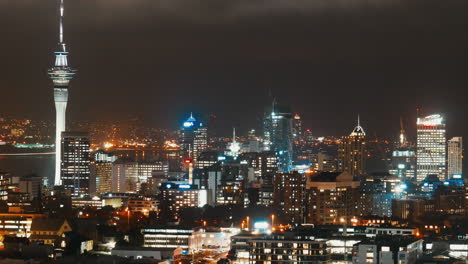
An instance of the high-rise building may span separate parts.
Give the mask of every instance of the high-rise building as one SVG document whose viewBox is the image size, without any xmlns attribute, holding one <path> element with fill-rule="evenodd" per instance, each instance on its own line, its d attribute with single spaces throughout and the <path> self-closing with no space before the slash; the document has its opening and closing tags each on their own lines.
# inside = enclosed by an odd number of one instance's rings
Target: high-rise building
<svg viewBox="0 0 468 264">
<path fill-rule="evenodd" d="M 160 195 L 161 210 L 168 210 L 175 219 L 177 220 L 181 211 L 185 208 L 190 207 L 201 207 L 207 204 L 207 194 L 206 190 L 199 190 L 197 185 L 183 184 L 179 184 L 171 182 L 163 182 L 160 187 L 161 192 Z"/>
<path fill-rule="evenodd" d="M 349 136 L 346 136 L 342 138 L 339 148 L 339 170 L 350 174 L 354 176 L 360 176 L 366 174 L 366 135 L 364 129 L 360 125 L 360 121 L 358 117 L 358 123 Z"/>
<path fill-rule="evenodd" d="M 99 150 L 94 155 L 94 160 L 91 164 L 91 172 L 92 178 L 96 180 L 96 192 L 99 194 L 108 193 L 112 191 L 112 174 L 113 162 L 117 160 L 117 156 L 111 153 L 109 153 Z"/>
<path fill-rule="evenodd" d="M 196 164 L 198 157 L 201 153 L 207 149 L 207 129 L 202 122 L 197 121 L 193 116 L 192 113 L 189 118 L 184 122 L 180 132 L 180 142 L 182 153 L 182 158 L 189 158 L 193 160 Z"/>
<path fill-rule="evenodd" d="M 147 183 L 154 173 L 159 173 L 166 177 L 167 177 L 169 170 L 169 163 L 166 161 L 153 161 L 137 162 L 132 160 L 118 159 L 112 165 L 112 181 L 111 188 L 112 192 L 135 192 L 140 191 L 141 183 Z"/>
<path fill-rule="evenodd" d="M 284 215 L 288 217 L 288 223 L 299 224 L 304 223 L 305 209 L 306 202 L 305 181 L 305 175 L 295 171 L 290 173 L 284 173 L 275 175 L 273 180 L 274 184 L 273 201 L 274 206 L 282 211 Z"/>
<path fill-rule="evenodd" d="M 55 147 L 56 151 L 55 160 L 55 177 L 53 183 L 55 185 L 61 185 L 61 156 L 62 158 L 61 149 L 61 138 L 62 132 L 64 132 L 66 128 L 66 110 L 68 98 L 68 92 L 69 82 L 73 77 L 75 73 L 75 70 L 68 66 L 67 58 L 68 54 L 63 37 L 63 27 L 64 7 L 63 0 L 61 0 L 60 5 L 59 41 L 59 48 L 57 52 L 55 52 L 55 65 L 48 72 L 48 73 L 54 84 L 54 97 L 56 112 L 56 134 Z"/>
<path fill-rule="evenodd" d="M 264 134 L 264 150 L 269 151 L 274 151 L 278 157 L 279 167 L 282 172 L 288 172 L 292 169 L 293 149 L 293 131 L 292 122 L 293 116 L 288 106 L 279 106 L 274 104 L 271 112 L 265 115 L 263 124 Z"/>
<path fill-rule="evenodd" d="M 360 182 L 354 179 L 352 175 L 346 172 L 321 172 L 306 177 L 306 185 L 308 196 L 308 213 L 307 222 L 313 224 L 342 224 L 346 222 L 350 225 L 352 217 L 358 215 L 358 211 L 357 206 L 360 198 L 359 191 Z"/>
<path fill-rule="evenodd" d="M 318 171 L 326 171 L 333 172 L 337 170 L 337 165 L 336 158 L 333 156 L 324 151 L 320 151 L 317 156 L 317 165 L 316 167 Z"/>
<path fill-rule="evenodd" d="M 90 191 L 90 141 L 87 133 L 83 132 L 62 132 L 61 153 L 61 179 L 62 185 L 71 190 L 72 190 L 72 196 L 79 197 L 89 195 Z"/>
<path fill-rule="evenodd" d="M 407 139 L 406 133 L 403 126 L 403 121 L 404 120 L 400 119 L 400 126 L 401 128 L 399 136 L 399 141 L 395 149 L 392 153 L 392 158 L 391 167 L 389 170 L 390 174 L 398 176 L 401 180 L 406 181 L 414 181 L 416 174 L 416 154 L 414 146 L 409 143 Z"/>
<path fill-rule="evenodd" d="M 367 216 L 372 215 L 372 216 L 391 217 L 392 215 L 392 199 L 399 199 L 403 198 L 407 185 L 401 183 L 401 179 L 397 176 L 385 174 L 377 175 L 370 175 L 361 181 L 360 191 L 361 195 L 360 202 L 362 203 L 359 207 L 361 215 Z"/>
<path fill-rule="evenodd" d="M 454 175 L 462 175 L 462 168 L 463 150 L 463 146 L 462 137 L 454 137 L 448 141 L 448 179 L 452 179 Z"/>
<path fill-rule="evenodd" d="M 303 134 L 302 125 L 302 121 L 300 115 L 297 113 L 295 113 L 293 117 L 293 133 L 294 141 L 296 142 L 300 142 L 302 139 Z"/>
<path fill-rule="evenodd" d="M 442 116 L 438 114 L 434 114 L 426 117 L 418 118 L 417 121 L 417 148 L 416 152 L 417 160 L 417 175 L 416 180 L 419 182 L 423 181 L 428 175 L 437 175 L 442 182 L 446 177 L 446 142 L 446 130 L 444 120 Z"/>
</svg>

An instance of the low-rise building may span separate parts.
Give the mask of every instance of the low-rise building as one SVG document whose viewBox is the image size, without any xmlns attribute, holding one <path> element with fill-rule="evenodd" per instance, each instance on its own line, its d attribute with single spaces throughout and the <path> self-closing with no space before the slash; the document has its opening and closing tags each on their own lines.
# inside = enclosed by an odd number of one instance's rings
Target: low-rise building
<svg viewBox="0 0 468 264">
<path fill-rule="evenodd" d="M 423 251 L 423 240 L 412 237 L 392 236 L 379 236 L 373 239 L 367 239 L 355 245 L 353 251 L 353 264 L 392 264 L 396 263 L 403 264 L 414 264 L 418 259 L 422 257 Z"/>
<path fill-rule="evenodd" d="M 144 241 L 144 247 L 165 248 L 169 248 L 174 249 L 178 248 L 187 249 L 189 248 L 189 238 L 192 233 L 192 229 L 165 228 L 157 227 L 147 227 L 140 229 L 143 235 Z"/>
<path fill-rule="evenodd" d="M 72 231 L 71 227 L 67 220 L 58 218 L 36 218 L 32 220 L 31 231 L 31 235 L 29 238 L 30 241 L 40 242 L 47 245 L 56 245 L 61 246 L 64 241 L 64 233 Z"/>
</svg>

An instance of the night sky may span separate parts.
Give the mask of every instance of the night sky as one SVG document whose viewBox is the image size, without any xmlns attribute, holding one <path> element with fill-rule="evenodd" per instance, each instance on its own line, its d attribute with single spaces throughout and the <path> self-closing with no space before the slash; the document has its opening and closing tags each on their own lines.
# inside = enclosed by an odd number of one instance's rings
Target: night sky
<svg viewBox="0 0 468 264">
<path fill-rule="evenodd" d="M 65 0 L 65 41 L 70 52 L 69 63 L 79 71 L 71 85 L 67 119 L 84 120 L 118 120 L 140 115 L 149 126 L 176 128 L 185 112 L 215 113 L 225 135 L 235 125 L 243 131 L 257 126 L 265 106 L 269 103 L 268 94 L 270 89 L 280 103 L 288 103 L 303 116 L 305 127 L 311 127 L 316 135 L 343 135 L 351 133 L 358 112 L 368 134 L 388 137 L 398 135 L 400 115 L 404 117 L 410 136 L 414 136 L 415 108 L 420 104 L 423 113 L 441 112 L 447 116 L 449 136 L 461 135 L 468 138 L 465 114 L 468 110 L 466 102 L 468 47 L 468 2 L 452 0 L 368 0 L 239 0 Z M 47 70 L 53 63 L 53 51 L 57 48 L 58 36 L 57 0 L 0 0 L 0 83 L 1 93 L 0 114 L 53 120 L 55 115 L 52 92 L 52 82 L 48 79 Z"/>
</svg>

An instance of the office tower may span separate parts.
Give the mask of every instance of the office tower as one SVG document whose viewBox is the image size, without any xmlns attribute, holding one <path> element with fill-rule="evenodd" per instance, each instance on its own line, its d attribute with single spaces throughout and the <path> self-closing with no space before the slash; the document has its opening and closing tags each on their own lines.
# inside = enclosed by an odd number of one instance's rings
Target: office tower
<svg viewBox="0 0 468 264">
<path fill-rule="evenodd" d="M 416 174 L 416 153 L 413 147 L 409 146 L 405 147 L 399 147 L 392 152 L 392 158 L 391 169 L 388 171 L 392 174 L 398 176 L 401 180 L 406 181 L 414 181 Z"/>
<path fill-rule="evenodd" d="M 207 194 L 206 190 L 199 190 L 197 185 L 181 184 L 170 182 L 165 182 L 161 184 L 160 191 L 160 198 L 161 210 L 168 210 L 169 215 L 173 216 L 176 221 L 179 217 L 179 215 L 183 208 L 192 207 L 203 207 L 207 202 Z M 168 222 L 172 219 L 167 219 Z"/>
<path fill-rule="evenodd" d="M 342 137 L 338 152 L 339 156 L 339 170 L 346 172 L 354 176 L 360 176 L 366 174 L 366 135 L 364 129 L 360 125 L 360 121 L 358 116 L 358 121 L 357 125 L 353 130 L 349 136 Z"/>
<path fill-rule="evenodd" d="M 71 190 L 74 197 L 80 197 L 89 195 L 90 191 L 90 141 L 87 133 L 83 132 L 62 132 L 61 153 L 61 179 L 62 185 Z"/>
<path fill-rule="evenodd" d="M 200 122 L 195 119 L 192 113 L 189 118 L 184 122 L 180 132 L 180 142 L 182 154 L 183 159 L 189 158 L 193 160 L 196 164 L 197 159 L 201 152 L 205 151 L 207 148 L 207 128 Z"/>
<path fill-rule="evenodd" d="M 462 137 L 454 137 L 448 141 L 448 179 L 452 179 L 454 175 L 462 175 L 462 170 L 463 148 Z"/>
<path fill-rule="evenodd" d="M 337 170 L 337 163 L 336 158 L 324 151 L 320 151 L 317 156 L 317 170 L 320 171 L 326 171 L 333 172 Z"/>
<path fill-rule="evenodd" d="M 416 174 L 416 152 L 414 146 L 410 144 L 407 140 L 406 132 L 405 132 L 402 119 L 400 119 L 400 128 L 399 141 L 395 149 L 392 153 L 391 167 L 389 170 L 390 174 L 396 175 L 403 181 L 414 181 Z"/>
<path fill-rule="evenodd" d="M 397 176 L 385 174 L 379 175 L 370 175 L 363 179 L 360 186 L 361 199 L 360 214 L 366 216 L 371 216 L 392 217 L 392 199 L 400 199 L 404 197 L 404 193 L 406 189 L 406 185 L 401 183 L 401 179 Z"/>
<path fill-rule="evenodd" d="M 304 132 L 304 140 L 307 145 L 309 145 L 313 144 L 314 138 L 312 132 L 312 130 L 310 129 L 306 129 Z"/>
<path fill-rule="evenodd" d="M 64 7 L 63 0 L 61 0 L 60 5 L 59 41 L 59 50 L 55 54 L 55 65 L 48 72 L 48 73 L 54 84 L 54 97 L 56 112 L 56 134 L 55 147 L 56 151 L 55 158 L 55 177 L 53 183 L 55 185 L 61 185 L 61 144 L 61 136 L 63 131 L 64 133 L 66 126 L 66 110 L 68 98 L 68 92 L 69 82 L 73 77 L 75 73 L 75 70 L 68 66 L 67 58 L 68 54 L 63 37 L 63 27 Z"/>
<path fill-rule="evenodd" d="M 417 176 L 416 180 L 419 182 L 423 181 L 428 175 L 437 175 L 442 182 L 446 177 L 446 132 L 444 120 L 442 116 L 438 114 L 434 114 L 426 117 L 417 117 L 417 145 L 416 149 L 417 163 Z"/>
<path fill-rule="evenodd" d="M 350 224 L 351 218 L 359 213 L 357 207 L 360 197 L 359 190 L 360 182 L 354 179 L 352 175 L 346 172 L 319 172 L 306 178 L 306 185 L 308 196 L 308 213 L 307 222 L 313 224 L 341 224 L 346 223 Z"/>
<path fill-rule="evenodd" d="M 39 198 L 41 196 L 42 182 L 42 177 L 35 175 L 28 175 L 26 176 L 20 177 L 19 182 L 19 188 L 20 192 L 28 194 L 31 200 L 35 198 Z"/>
<path fill-rule="evenodd" d="M 194 230 L 190 229 L 180 229 L 163 227 L 163 228 L 152 226 L 148 226 L 140 230 L 143 236 L 143 247 L 168 248 L 166 249 L 174 250 L 180 248 L 184 250 L 188 250 L 189 244 L 189 238 Z"/>
<path fill-rule="evenodd" d="M 273 103 L 272 111 L 265 115 L 263 124 L 264 136 L 264 151 L 275 151 L 279 159 L 279 167 L 282 172 L 288 172 L 292 169 L 293 149 L 293 141 L 292 114 L 289 106 L 279 106 Z"/>
<path fill-rule="evenodd" d="M 140 191 L 141 185 L 143 183 L 147 183 L 154 173 L 159 173 L 166 177 L 167 177 L 169 170 L 169 165 L 168 161 L 143 161 L 137 162 L 133 160 L 119 159 L 112 164 L 112 179 L 111 188 L 112 192 L 136 192 Z"/>
<path fill-rule="evenodd" d="M 113 162 L 117 160 L 117 156 L 111 153 L 106 152 L 101 150 L 94 153 L 94 160 L 91 164 L 91 173 L 92 177 L 96 182 L 96 192 L 99 194 L 107 193 L 112 191 L 112 174 Z"/>
<path fill-rule="evenodd" d="M 287 223 L 294 224 L 300 224 L 304 223 L 306 199 L 305 186 L 305 175 L 294 171 L 295 172 L 278 174 L 274 176 L 273 184 L 274 188 L 273 195 L 273 204 L 275 208 L 279 209 L 289 218 Z"/>
<path fill-rule="evenodd" d="M 94 161 L 91 165 L 91 174 L 96 180 L 96 192 L 99 194 L 107 193 L 112 191 L 112 169 L 113 165 L 112 162 L 98 161 Z"/>
<path fill-rule="evenodd" d="M 302 121 L 300 115 L 297 113 L 295 113 L 292 120 L 293 124 L 293 133 L 294 141 L 297 143 L 301 141 L 302 139 L 303 134 L 302 127 Z"/>
<path fill-rule="evenodd" d="M 258 178 L 265 178 L 274 175 L 278 170 L 278 159 L 274 152 L 268 151 L 262 152 L 248 152 L 240 154 L 238 159 L 242 164 L 246 164 L 246 166 L 252 168 L 254 172 L 254 176 Z"/>
</svg>

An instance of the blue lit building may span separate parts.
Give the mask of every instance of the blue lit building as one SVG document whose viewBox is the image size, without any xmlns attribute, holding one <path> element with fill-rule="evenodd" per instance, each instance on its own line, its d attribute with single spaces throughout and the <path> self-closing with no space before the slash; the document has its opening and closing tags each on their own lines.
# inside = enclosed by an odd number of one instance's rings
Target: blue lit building
<svg viewBox="0 0 468 264">
<path fill-rule="evenodd" d="M 293 150 L 293 114 L 292 114 L 289 106 L 279 106 L 273 103 L 272 111 L 267 113 L 264 118 L 263 127 L 264 136 L 263 141 L 265 151 L 274 151 L 278 157 L 279 169 L 283 172 L 288 172 L 292 170 Z"/>
<path fill-rule="evenodd" d="M 203 151 L 207 149 L 207 127 L 201 122 L 195 119 L 192 113 L 187 120 L 183 122 L 182 127 L 180 131 L 180 136 L 181 154 L 182 158 L 190 158 L 196 163 L 198 157 Z"/>
</svg>

